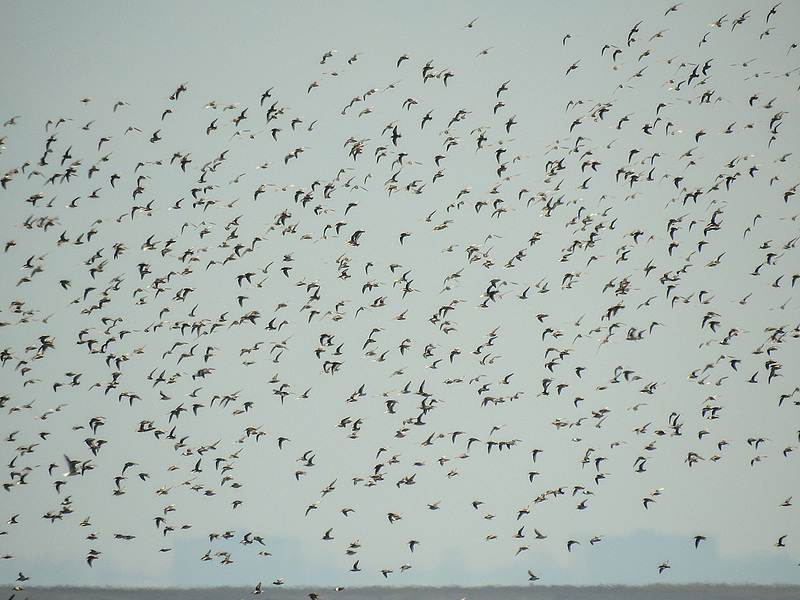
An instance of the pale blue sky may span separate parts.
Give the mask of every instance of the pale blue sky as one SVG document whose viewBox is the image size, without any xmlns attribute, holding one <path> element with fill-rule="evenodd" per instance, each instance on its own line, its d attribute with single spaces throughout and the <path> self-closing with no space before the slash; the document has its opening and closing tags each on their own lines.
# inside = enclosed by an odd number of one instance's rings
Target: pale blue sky
<svg viewBox="0 0 800 600">
<path fill-rule="evenodd" d="M 240 585 L 281 580 L 288 586 L 522 584 L 532 572 L 546 584 L 689 582 L 800 583 L 799 436 L 797 275 L 798 91 L 797 6 L 747 2 L 624 3 L 615 2 L 402 3 L 205 3 L 8 3 L 0 48 L 0 171 L 3 177 L 1 346 L 3 494 L 0 506 L 0 580 L 13 587 L 20 572 L 34 585 Z M 67 476 L 66 457 L 93 465 L 81 476 Z"/>
</svg>

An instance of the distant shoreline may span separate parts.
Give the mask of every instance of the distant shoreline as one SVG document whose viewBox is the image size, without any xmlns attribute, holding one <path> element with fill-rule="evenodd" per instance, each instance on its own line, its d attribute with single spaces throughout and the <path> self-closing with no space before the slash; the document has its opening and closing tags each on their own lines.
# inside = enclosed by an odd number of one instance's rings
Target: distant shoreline
<svg viewBox="0 0 800 600">
<path fill-rule="evenodd" d="M 292 598 L 307 598 L 310 593 L 317 593 L 321 600 L 336 598 L 340 600 L 402 600 L 418 598 L 429 600 L 509 600 L 534 598 L 538 599 L 569 600 L 637 599 L 641 598 L 673 600 L 701 597 L 705 600 L 746 598 L 752 600 L 763 598 L 773 600 L 800 598 L 800 585 L 739 585 L 698 583 L 694 584 L 655 584 L 643 586 L 617 585 L 574 586 L 570 585 L 541 585 L 533 583 L 526 586 L 414 586 L 402 587 L 380 586 L 348 587 L 338 591 L 322 586 L 273 586 L 265 587 L 262 596 L 265 600 L 280 600 Z M 131 588 L 78 586 L 39 586 L 23 588 L 15 593 L 31 599 L 44 598 L 51 600 L 108 600 L 140 598 L 171 600 L 204 600 L 252 597 L 253 587 L 193 587 L 178 588 L 144 587 Z"/>
</svg>

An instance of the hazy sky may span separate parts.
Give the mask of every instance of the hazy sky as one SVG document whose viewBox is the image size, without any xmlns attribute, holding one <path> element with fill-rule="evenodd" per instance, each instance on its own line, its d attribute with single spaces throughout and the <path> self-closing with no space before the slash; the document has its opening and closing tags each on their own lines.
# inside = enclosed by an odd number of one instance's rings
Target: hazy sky
<svg viewBox="0 0 800 600">
<path fill-rule="evenodd" d="M 485 3 L 209 3 L 7 3 L 0 46 L 0 198 L 1 438 L 0 579 L 10 588 L 29 584 L 317 586 L 323 596 L 336 586 L 541 584 L 800 583 L 798 340 L 800 336 L 798 226 L 799 7 L 789 2 L 598 3 L 569 1 Z"/>
</svg>

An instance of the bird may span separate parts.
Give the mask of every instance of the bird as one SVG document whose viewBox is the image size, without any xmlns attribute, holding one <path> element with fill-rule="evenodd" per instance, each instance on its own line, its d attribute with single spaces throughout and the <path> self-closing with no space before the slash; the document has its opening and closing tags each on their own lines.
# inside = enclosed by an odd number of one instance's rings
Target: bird
<svg viewBox="0 0 800 600">
<path fill-rule="evenodd" d="M 68 467 L 68 471 L 62 475 L 65 477 L 79 475 L 82 473 L 77 469 L 79 469 L 80 461 L 71 460 L 68 456 L 64 455 L 64 458 L 66 462 Z"/>
<path fill-rule="evenodd" d="M 572 63 L 567 69 L 565 73 L 565 75 L 569 75 L 569 73 L 577 69 L 580 61 L 580 59 L 578 59 L 578 60 Z"/>
</svg>

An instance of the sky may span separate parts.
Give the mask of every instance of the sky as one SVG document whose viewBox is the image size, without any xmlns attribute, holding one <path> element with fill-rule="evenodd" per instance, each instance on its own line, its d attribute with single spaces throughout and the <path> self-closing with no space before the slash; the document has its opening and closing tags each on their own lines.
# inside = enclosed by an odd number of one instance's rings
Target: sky
<svg viewBox="0 0 800 600">
<path fill-rule="evenodd" d="M 766 2 L 568 2 L 296 3 L 6 3 L 0 72 L 0 242 L 0 342 L 1 582 L 10 589 L 35 585 L 315 587 L 323 595 L 337 587 L 440 585 L 567 585 L 681 583 L 800 584 L 798 364 L 800 331 L 797 204 L 800 72 L 796 4 Z"/>
</svg>

